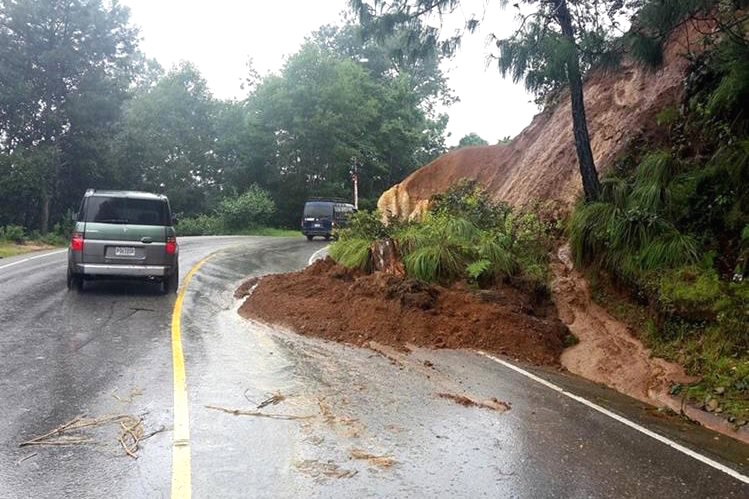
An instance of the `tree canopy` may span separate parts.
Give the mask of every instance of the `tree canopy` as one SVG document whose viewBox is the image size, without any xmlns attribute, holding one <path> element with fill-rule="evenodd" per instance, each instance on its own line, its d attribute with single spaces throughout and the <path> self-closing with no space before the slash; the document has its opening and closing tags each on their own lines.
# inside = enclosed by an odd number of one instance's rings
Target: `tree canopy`
<svg viewBox="0 0 749 499">
<path fill-rule="evenodd" d="M 137 46 L 137 31 L 129 23 L 127 9 L 116 3 L 107 4 L 97 0 L 40 1 L 30 0 L 1 0 L 0 5 L 0 172 L 4 181 L 0 191 L 0 215 L 47 231 L 51 209 L 59 212 L 63 207 L 58 201 L 76 190 L 80 178 L 98 179 L 107 176 L 106 164 L 99 159 L 107 154 L 108 142 L 120 121 L 122 104 L 142 62 L 142 57 Z"/>
<path fill-rule="evenodd" d="M 44 232 L 77 206 L 85 188 L 125 188 L 163 192 L 169 195 L 174 210 L 186 216 L 216 213 L 260 189 L 268 193 L 278 214 L 272 223 L 295 226 L 307 196 L 351 197 L 351 169 L 357 167 L 363 206 L 371 205 L 381 192 L 445 150 L 444 131 L 447 119 L 436 110 L 454 99 L 439 68 L 439 55 L 409 58 L 398 52 L 397 34 L 379 41 L 364 41 L 359 25 L 325 26 L 310 35 L 298 52 L 289 56 L 278 73 L 261 76 L 249 67 L 245 99 L 216 100 L 198 69 L 187 61 L 165 71 L 139 51 L 137 29 L 130 24 L 127 7 L 100 0 L 0 0 L 0 193 L 0 225 L 17 225 Z"/>
<path fill-rule="evenodd" d="M 488 142 L 477 134 L 472 132 L 463 137 L 459 140 L 458 147 L 472 146 L 479 145 L 488 145 Z"/>
</svg>

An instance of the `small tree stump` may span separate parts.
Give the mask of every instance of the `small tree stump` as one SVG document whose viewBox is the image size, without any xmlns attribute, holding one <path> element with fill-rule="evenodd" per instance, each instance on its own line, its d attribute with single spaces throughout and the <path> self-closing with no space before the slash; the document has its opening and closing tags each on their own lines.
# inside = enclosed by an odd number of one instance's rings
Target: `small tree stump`
<svg viewBox="0 0 749 499">
<path fill-rule="evenodd" d="M 378 240 L 373 242 L 370 249 L 371 253 L 372 266 L 372 270 L 394 275 L 399 276 L 405 275 L 405 272 L 396 243 L 391 239 Z"/>
</svg>

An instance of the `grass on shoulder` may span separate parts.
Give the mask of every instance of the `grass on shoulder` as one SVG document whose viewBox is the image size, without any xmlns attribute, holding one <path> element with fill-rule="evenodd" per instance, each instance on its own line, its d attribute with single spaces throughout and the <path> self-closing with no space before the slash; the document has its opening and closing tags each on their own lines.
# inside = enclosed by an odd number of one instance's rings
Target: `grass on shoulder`
<svg viewBox="0 0 749 499">
<path fill-rule="evenodd" d="M 51 245 L 39 242 L 28 242 L 23 244 L 19 244 L 14 242 L 0 241 L 0 258 L 6 258 L 36 251 L 51 249 L 57 247 Z"/>
</svg>

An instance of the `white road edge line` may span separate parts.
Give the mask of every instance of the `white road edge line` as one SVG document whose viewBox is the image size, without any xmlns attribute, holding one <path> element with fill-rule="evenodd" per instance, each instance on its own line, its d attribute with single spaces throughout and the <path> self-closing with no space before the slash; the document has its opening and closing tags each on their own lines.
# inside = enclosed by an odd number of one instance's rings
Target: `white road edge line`
<svg viewBox="0 0 749 499">
<path fill-rule="evenodd" d="M 47 256 L 50 256 L 62 253 L 67 251 L 67 247 L 66 249 L 59 250 L 30 257 L 25 258 L 11 263 L 0 266 L 0 270 L 16 265 Z"/>
<path fill-rule="evenodd" d="M 696 452 L 621 416 L 598 405 L 584 398 L 567 391 L 560 387 L 546 380 L 508 362 L 493 356 L 482 351 L 478 351 L 479 354 L 496 362 L 522 375 L 555 391 L 611 418 L 662 443 L 682 453 L 730 476 L 746 484 L 749 484 L 749 478 L 733 469 Z"/>
<path fill-rule="evenodd" d="M 330 245 L 326 245 L 326 246 L 318 250 L 312 254 L 308 261 L 308 266 L 313 264 L 312 263 L 317 259 L 318 254 L 326 250 L 330 247 Z"/>
</svg>

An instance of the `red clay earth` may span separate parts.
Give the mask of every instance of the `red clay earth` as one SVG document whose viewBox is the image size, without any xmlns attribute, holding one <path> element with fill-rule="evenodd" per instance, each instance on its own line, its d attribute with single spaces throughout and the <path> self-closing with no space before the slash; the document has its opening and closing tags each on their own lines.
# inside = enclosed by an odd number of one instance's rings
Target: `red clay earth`
<svg viewBox="0 0 749 499">
<path fill-rule="evenodd" d="M 235 295 L 239 298 L 249 295 L 238 311 L 243 317 L 286 326 L 300 334 L 367 347 L 370 341 L 406 349 L 408 344 L 429 348 L 476 349 L 505 355 L 535 364 L 558 365 L 568 330 L 558 318 L 554 306 L 546 299 L 541 303 L 525 292 L 507 285 L 487 290 L 474 290 L 462 284 L 447 288 L 427 285 L 417 281 L 379 272 L 368 274 L 346 269 L 328 259 L 319 261 L 300 272 L 267 276 L 259 280 L 253 292 L 249 291 L 257 282 L 241 286 Z"/>
</svg>

